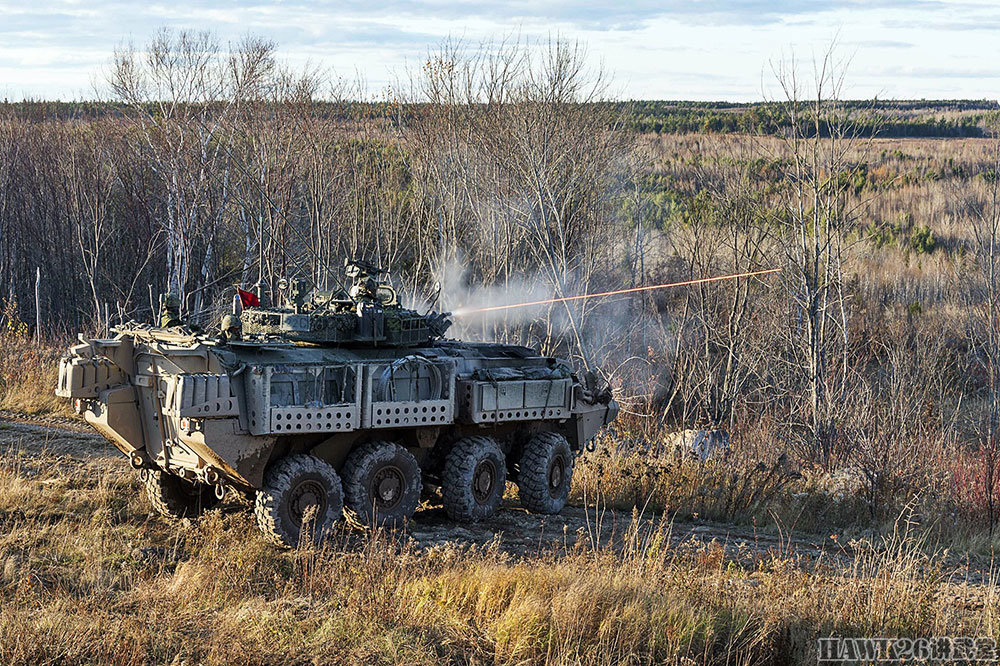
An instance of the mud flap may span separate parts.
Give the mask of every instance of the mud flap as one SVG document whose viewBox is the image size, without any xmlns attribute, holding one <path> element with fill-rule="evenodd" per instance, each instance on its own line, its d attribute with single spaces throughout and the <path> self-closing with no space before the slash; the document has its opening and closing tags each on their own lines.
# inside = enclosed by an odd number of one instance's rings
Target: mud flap
<svg viewBox="0 0 1000 666">
<path fill-rule="evenodd" d="M 591 440 L 595 437 L 602 427 L 611 422 L 617 417 L 619 409 L 617 402 L 612 400 L 606 405 L 596 404 L 587 411 L 580 412 L 574 415 L 576 441 L 572 443 L 575 450 L 580 450 Z"/>
<path fill-rule="evenodd" d="M 99 402 L 85 412 L 85 420 L 120 450 L 131 458 L 134 452 L 145 449 L 145 443 L 140 416 L 136 400 L 135 389 L 130 385 L 122 385 L 102 391 L 99 395 Z"/>
</svg>

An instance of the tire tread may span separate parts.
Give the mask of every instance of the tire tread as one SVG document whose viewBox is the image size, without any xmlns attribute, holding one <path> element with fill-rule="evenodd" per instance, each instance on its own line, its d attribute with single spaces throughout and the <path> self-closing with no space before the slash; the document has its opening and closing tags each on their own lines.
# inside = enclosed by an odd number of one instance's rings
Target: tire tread
<svg viewBox="0 0 1000 666">
<path fill-rule="evenodd" d="M 494 439 L 484 436 L 472 436 L 457 440 L 445 457 L 445 463 L 442 475 L 442 492 L 444 507 L 450 519 L 462 522 L 476 522 L 490 517 L 498 510 L 503 496 L 503 491 L 506 481 L 506 458 Z M 494 453 L 500 464 L 497 481 L 500 489 L 489 505 L 479 505 L 476 501 L 471 487 L 464 482 L 473 476 L 476 466 L 486 453 Z"/>
<path fill-rule="evenodd" d="M 519 463 L 517 482 L 522 506 L 532 513 L 557 514 L 563 509 L 568 498 L 568 492 L 572 479 L 573 455 L 566 438 L 558 433 L 549 431 L 534 434 L 525 445 Z M 564 447 L 568 455 L 564 481 L 566 490 L 562 497 L 554 498 L 549 494 L 547 473 L 549 460 L 556 449 Z"/>
<path fill-rule="evenodd" d="M 279 547 L 296 547 L 300 534 L 291 532 L 290 526 L 284 526 L 281 517 L 281 494 L 289 490 L 297 476 L 317 472 L 327 477 L 335 491 L 327 500 L 334 508 L 334 523 L 341 518 L 343 506 L 343 493 L 340 479 L 333 467 L 316 457 L 308 454 L 293 454 L 280 459 L 271 466 L 266 475 L 262 489 L 257 493 L 254 505 L 254 514 L 257 525 L 267 541 Z"/>
<path fill-rule="evenodd" d="M 372 525 L 374 517 L 369 515 L 372 511 L 365 482 L 372 471 L 372 466 L 397 456 L 402 456 L 404 463 L 414 471 L 414 478 L 409 480 L 409 487 L 404 489 L 404 495 L 408 495 L 413 499 L 407 506 L 401 507 L 404 515 L 394 519 L 390 517 L 382 518 L 380 524 L 390 524 L 400 519 L 405 520 L 410 519 L 418 506 L 423 486 L 420 466 L 416 459 L 404 446 L 391 442 L 377 440 L 361 444 L 349 453 L 342 469 L 345 505 L 354 511 L 363 522 Z"/>
</svg>

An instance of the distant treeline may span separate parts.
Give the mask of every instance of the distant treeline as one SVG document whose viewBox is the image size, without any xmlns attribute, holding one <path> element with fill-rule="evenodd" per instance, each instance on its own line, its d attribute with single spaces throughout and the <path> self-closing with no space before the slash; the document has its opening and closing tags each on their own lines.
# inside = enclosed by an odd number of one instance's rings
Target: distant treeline
<svg viewBox="0 0 1000 666">
<path fill-rule="evenodd" d="M 870 101 L 843 101 L 838 103 L 843 111 L 851 114 L 855 134 L 863 136 L 898 137 L 984 137 L 1000 118 L 1000 106 L 993 100 L 936 100 Z M 748 132 L 758 134 L 778 134 L 788 130 L 791 123 L 786 105 L 771 103 L 744 103 L 667 101 L 637 101 L 622 103 L 626 127 L 642 133 L 723 133 Z M 821 127 L 820 134 L 828 134 L 828 128 Z"/>
<path fill-rule="evenodd" d="M 859 136 L 901 137 L 984 137 L 1000 122 L 1000 104 L 993 100 L 855 100 L 838 102 L 840 109 L 851 114 L 855 134 Z M 613 103 L 622 127 L 641 133 L 669 134 L 704 133 L 729 133 L 780 134 L 788 131 L 791 123 L 786 104 L 766 102 L 742 103 L 684 101 L 631 100 Z M 92 101 L 73 102 L 45 101 L 5 102 L 0 105 L 23 120 L 90 120 L 123 114 L 124 108 L 120 103 Z M 390 124 L 408 123 L 427 111 L 424 104 L 399 105 L 383 102 L 338 101 L 314 102 L 311 107 L 318 118 L 354 121 L 362 118 L 370 120 L 382 118 Z M 820 134 L 828 134 L 828 129 L 821 126 Z M 155 115 L 156 109 L 151 104 L 149 111 Z"/>
</svg>

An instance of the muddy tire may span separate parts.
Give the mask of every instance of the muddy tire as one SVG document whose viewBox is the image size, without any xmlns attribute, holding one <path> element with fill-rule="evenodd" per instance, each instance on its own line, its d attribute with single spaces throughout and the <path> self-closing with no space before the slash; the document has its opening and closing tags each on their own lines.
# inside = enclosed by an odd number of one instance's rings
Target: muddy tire
<svg viewBox="0 0 1000 666">
<path fill-rule="evenodd" d="M 422 487 L 421 470 L 414 456 L 402 446 L 390 442 L 377 441 L 364 444 L 356 448 L 349 454 L 342 470 L 346 505 L 355 512 L 362 523 L 372 526 L 401 526 L 412 517 L 419 503 Z"/>
<path fill-rule="evenodd" d="M 293 548 L 301 544 L 317 544 L 328 534 L 342 517 L 343 505 L 343 492 L 340 478 L 332 466 L 316 457 L 303 454 L 295 454 L 284 457 L 273 464 L 266 472 L 262 488 L 257 492 L 254 511 L 258 526 L 266 538 L 275 545 Z"/>
<path fill-rule="evenodd" d="M 500 508 L 507 476 L 505 457 L 495 440 L 489 437 L 476 436 L 463 438 L 454 443 L 446 456 L 441 480 L 444 507 L 450 519 L 462 522 L 476 522 L 491 517 Z"/>
<path fill-rule="evenodd" d="M 566 438 L 554 432 L 543 432 L 532 436 L 524 446 L 518 465 L 517 483 L 522 506 L 533 513 L 550 514 L 560 513 L 567 501 L 571 483 L 574 457 Z"/>
<path fill-rule="evenodd" d="M 156 511 L 163 516 L 172 519 L 195 518 L 218 503 L 212 486 L 189 482 L 175 475 L 158 470 L 145 470 L 142 480 L 149 500 Z"/>
</svg>

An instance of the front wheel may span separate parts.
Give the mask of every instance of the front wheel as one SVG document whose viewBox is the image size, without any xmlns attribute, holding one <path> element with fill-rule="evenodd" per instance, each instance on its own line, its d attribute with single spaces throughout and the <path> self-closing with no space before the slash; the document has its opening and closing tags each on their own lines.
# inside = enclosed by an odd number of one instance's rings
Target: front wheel
<svg viewBox="0 0 1000 666">
<path fill-rule="evenodd" d="M 176 519 L 197 517 L 218 503 L 213 487 L 203 484 L 189 482 L 175 475 L 158 470 L 145 470 L 142 479 L 148 498 L 155 510 L 164 517 Z"/>
<path fill-rule="evenodd" d="M 315 456 L 300 454 L 294 454 L 281 459 L 272 465 L 266 474 L 262 488 L 257 493 L 255 504 L 255 516 L 258 526 L 266 538 L 277 546 L 295 547 L 301 543 L 318 544 L 332 529 L 342 516 L 343 502 L 343 492 L 340 479 L 333 467 Z"/>
<path fill-rule="evenodd" d="M 541 432 L 532 436 L 524 446 L 518 465 L 517 483 L 522 506 L 533 513 L 552 514 L 559 513 L 567 503 L 571 482 L 574 457 L 566 438 L 555 432 Z"/>
</svg>

